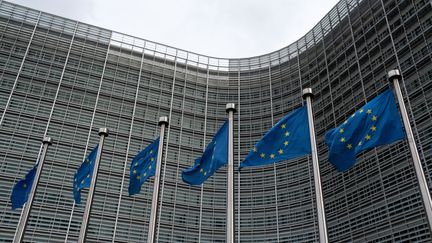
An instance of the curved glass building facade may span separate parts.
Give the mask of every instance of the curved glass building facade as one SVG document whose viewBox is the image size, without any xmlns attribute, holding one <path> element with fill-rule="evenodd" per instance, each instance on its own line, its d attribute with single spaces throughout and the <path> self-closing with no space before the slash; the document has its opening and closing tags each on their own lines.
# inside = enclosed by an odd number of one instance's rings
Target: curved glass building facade
<svg viewBox="0 0 432 243">
<path fill-rule="evenodd" d="M 234 162 L 236 167 L 255 143 L 275 123 L 290 111 L 302 105 L 301 90 L 311 86 L 315 95 L 313 107 L 329 242 L 432 242 L 432 234 L 429 228 L 407 142 L 403 141 L 371 150 L 358 156 L 357 165 L 345 173 L 339 173 L 327 162 L 327 148 L 323 141 L 325 132 L 341 123 L 358 108 L 389 86 L 386 73 L 398 67 L 404 77 L 401 85 L 427 181 L 432 186 L 432 6 L 427 0 L 341 0 L 314 28 L 296 42 L 275 52 L 256 57 L 236 59 L 213 58 L 56 16 L 0 0 L 0 233 L 0 241 L 12 241 L 22 210 L 11 210 L 10 195 L 13 185 L 28 172 L 37 159 L 43 135 L 51 136 L 55 142 L 49 149 L 24 238 L 25 242 L 77 242 L 84 205 L 74 205 L 72 191 L 73 176 L 86 154 L 99 142 L 98 127 L 109 127 L 110 135 L 106 138 L 89 226 L 87 242 L 142 242 L 147 239 L 153 184 L 153 179 L 144 183 L 141 194 L 128 197 L 129 164 L 135 154 L 150 143 L 160 133 L 157 124 L 159 116 L 168 116 L 170 121 L 163 160 L 159 211 L 156 229 L 158 242 L 225 242 L 226 168 L 222 168 L 201 187 L 191 187 L 181 181 L 181 170 L 191 166 L 226 118 L 225 105 L 230 102 L 237 104 L 234 122 Z M 235 172 L 235 242 L 317 242 L 319 235 L 311 157 L 306 157 Z M 83 204 L 87 194 L 83 192 Z"/>
</svg>

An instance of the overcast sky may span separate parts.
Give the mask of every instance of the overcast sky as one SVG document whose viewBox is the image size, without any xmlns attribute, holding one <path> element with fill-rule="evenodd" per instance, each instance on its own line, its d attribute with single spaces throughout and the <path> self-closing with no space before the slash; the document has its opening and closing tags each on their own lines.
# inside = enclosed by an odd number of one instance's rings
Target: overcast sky
<svg viewBox="0 0 432 243">
<path fill-rule="evenodd" d="M 264 54 L 281 48 L 297 40 L 313 27 L 339 0 L 196 0 L 45 0 L 6 0 L 8 1 L 79 21 L 127 34 L 205 55 L 224 58 L 233 57 L 249 57 Z"/>
</svg>

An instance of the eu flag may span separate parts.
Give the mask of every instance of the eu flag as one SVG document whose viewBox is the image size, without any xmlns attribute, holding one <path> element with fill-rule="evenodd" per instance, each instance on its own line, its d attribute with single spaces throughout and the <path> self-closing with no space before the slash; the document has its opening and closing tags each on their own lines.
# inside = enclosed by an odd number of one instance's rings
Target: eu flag
<svg viewBox="0 0 432 243">
<path fill-rule="evenodd" d="M 341 125 L 327 132 L 325 138 L 326 143 L 329 148 L 329 162 L 334 165 L 338 171 L 345 171 L 352 167 L 355 163 L 357 154 L 359 153 L 381 145 L 389 144 L 393 142 L 404 138 L 405 134 L 399 116 L 392 90 L 388 89 L 376 97 L 353 114 Z"/>
<path fill-rule="evenodd" d="M 80 204 L 81 200 L 81 196 L 80 193 L 81 189 L 90 187 L 92 175 L 93 174 L 94 166 L 96 159 L 98 149 L 98 145 L 95 146 L 95 147 L 83 162 L 80 167 L 77 171 L 74 176 L 73 191 L 75 203 Z"/>
<path fill-rule="evenodd" d="M 128 189 L 129 193 L 129 196 L 139 193 L 141 189 L 141 185 L 150 177 L 155 175 L 156 167 L 156 161 L 158 153 L 159 141 L 158 137 L 153 143 L 149 145 L 135 156 L 132 161 L 130 168 L 130 180 Z"/>
<path fill-rule="evenodd" d="M 215 173 L 222 166 L 227 164 L 228 158 L 228 122 L 227 120 L 215 135 L 210 143 L 209 143 L 202 156 L 197 158 L 194 163 L 192 167 L 187 169 L 182 172 L 182 177 L 183 181 L 191 185 L 200 185 Z"/>
<path fill-rule="evenodd" d="M 291 112 L 282 119 L 266 133 L 262 139 L 255 145 L 244 160 L 240 164 L 239 169 L 250 166 L 256 166 L 269 164 L 302 156 L 311 154 L 311 149 L 307 111 L 307 107 L 303 106 Z"/>
<path fill-rule="evenodd" d="M 37 168 L 37 163 L 27 174 L 24 179 L 20 180 L 13 188 L 11 196 L 12 208 L 13 209 L 20 208 L 27 202 L 28 198 L 35 176 Z"/>
</svg>

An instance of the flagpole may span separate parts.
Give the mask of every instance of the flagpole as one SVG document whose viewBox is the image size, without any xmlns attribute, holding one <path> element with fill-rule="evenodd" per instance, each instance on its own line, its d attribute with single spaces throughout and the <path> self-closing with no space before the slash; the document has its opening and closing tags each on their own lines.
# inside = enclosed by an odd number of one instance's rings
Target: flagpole
<svg viewBox="0 0 432 243">
<path fill-rule="evenodd" d="M 34 196 L 37 189 L 38 184 L 40 177 L 42 169 L 46 155 L 48 147 L 48 146 L 52 144 L 52 138 L 48 137 L 44 137 L 42 142 L 43 144 L 43 148 L 41 157 L 38 163 L 38 164 L 34 180 L 32 185 L 31 190 L 29 193 L 27 202 L 25 204 L 21 218 L 20 222 L 19 223 L 15 237 L 13 242 L 16 243 L 21 243 L 23 240 L 24 233 L 27 225 L 28 218 L 30 214 L 32 207 Z"/>
<path fill-rule="evenodd" d="M 164 116 L 159 118 L 158 124 L 161 128 L 160 133 L 160 137 L 158 151 L 156 165 L 156 169 L 154 179 L 154 187 L 153 194 L 151 211 L 150 218 L 147 243 L 151 243 L 155 242 L 156 215 L 157 215 L 159 195 L 160 175 L 162 163 L 162 155 L 163 151 L 164 139 L 165 130 L 168 125 L 168 117 Z"/>
<path fill-rule="evenodd" d="M 311 88 L 304 88 L 303 91 L 303 97 L 306 101 L 308 116 L 309 127 L 310 139 L 312 154 L 312 159 L 314 175 L 315 192 L 316 196 L 317 210 L 318 217 L 319 235 L 320 243 L 328 243 L 327 229 L 325 215 L 322 190 L 320 175 L 318 158 L 316 142 L 314 125 L 312 109 L 312 102 L 313 94 Z"/>
<path fill-rule="evenodd" d="M 227 181 L 227 212 L 226 233 L 226 243 L 234 243 L 234 174 L 233 155 L 234 151 L 233 150 L 233 114 L 236 110 L 234 103 L 227 103 L 226 106 L 226 111 L 228 114 L 229 127 L 228 132 L 228 157 L 227 172 L 228 176 Z"/>
<path fill-rule="evenodd" d="M 410 150 L 414 164 L 415 170 L 421 193 L 423 201 L 427 216 L 430 229 L 432 230 L 432 202 L 428 186 L 423 169 L 421 164 L 420 159 L 415 141 L 405 105 L 399 83 L 399 81 L 402 77 L 399 70 L 395 69 L 388 72 L 389 81 L 393 83 L 394 88 L 398 101 L 402 118 L 404 125 Z"/>
<path fill-rule="evenodd" d="M 86 238 L 88 227 L 89 218 L 91 210 L 94 194 L 98 171 L 100 161 L 103 149 L 104 141 L 106 136 L 108 136 L 109 132 L 108 128 L 100 128 L 98 133 L 100 137 L 98 152 L 97 153 L 92 176 L 91 178 L 91 182 L 88 194 L 86 205 L 84 212 L 83 219 L 81 226 L 78 242 L 79 243 L 84 243 Z"/>
</svg>

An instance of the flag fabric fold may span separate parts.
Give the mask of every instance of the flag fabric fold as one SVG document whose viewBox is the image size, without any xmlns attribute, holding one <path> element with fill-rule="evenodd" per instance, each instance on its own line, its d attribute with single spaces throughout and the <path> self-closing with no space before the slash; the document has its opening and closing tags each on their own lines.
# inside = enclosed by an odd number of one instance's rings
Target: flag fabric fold
<svg viewBox="0 0 432 243">
<path fill-rule="evenodd" d="M 12 208 L 13 209 L 20 208 L 27 202 L 30 191 L 33 184 L 38 165 L 36 164 L 26 175 L 24 179 L 19 180 L 17 183 L 13 188 L 11 196 Z"/>
<path fill-rule="evenodd" d="M 80 167 L 74 175 L 73 192 L 75 203 L 80 204 L 81 202 L 81 189 L 90 187 L 91 181 L 97 154 L 99 145 L 96 145 L 89 155 L 86 158 L 83 162 Z"/>
<path fill-rule="evenodd" d="M 204 182 L 210 177 L 221 167 L 227 164 L 228 158 L 228 121 L 226 121 L 214 136 L 212 140 L 208 145 L 205 150 L 202 156 L 197 158 L 194 163 L 192 167 L 187 169 L 182 172 L 182 178 L 184 182 L 193 185 L 200 185 Z"/>
<path fill-rule="evenodd" d="M 303 106 L 291 112 L 283 118 L 266 133 L 263 137 L 252 149 L 244 160 L 240 164 L 239 169 L 246 167 L 264 165 L 286 160 L 311 154 L 311 147 L 309 133 L 309 128 L 307 112 L 307 106 Z"/>
<path fill-rule="evenodd" d="M 329 153 L 328 158 L 331 164 L 339 171 L 345 171 L 352 167 L 355 163 L 357 154 L 359 153 L 381 145 L 389 144 L 398 140 L 405 138 L 405 135 L 393 93 L 391 89 L 387 89 L 362 107 L 348 118 L 344 123 L 339 126 L 328 131 L 325 136 L 325 141 L 329 149 Z"/>
<path fill-rule="evenodd" d="M 149 145 L 135 156 L 131 162 L 130 171 L 130 178 L 128 190 L 129 196 L 140 193 L 141 188 L 142 184 L 150 177 L 154 176 L 156 171 L 156 163 L 160 138 L 156 138 L 153 143 Z"/>
</svg>

